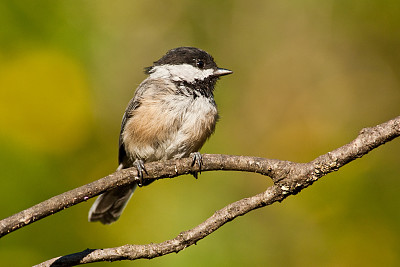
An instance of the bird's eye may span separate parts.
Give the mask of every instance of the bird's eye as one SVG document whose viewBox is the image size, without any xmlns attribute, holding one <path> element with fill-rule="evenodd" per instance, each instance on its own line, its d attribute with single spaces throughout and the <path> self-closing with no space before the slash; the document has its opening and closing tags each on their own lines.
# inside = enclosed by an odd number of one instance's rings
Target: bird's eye
<svg viewBox="0 0 400 267">
<path fill-rule="evenodd" d="M 204 61 L 200 60 L 199 59 L 196 63 L 197 67 L 201 69 L 204 68 Z"/>
</svg>

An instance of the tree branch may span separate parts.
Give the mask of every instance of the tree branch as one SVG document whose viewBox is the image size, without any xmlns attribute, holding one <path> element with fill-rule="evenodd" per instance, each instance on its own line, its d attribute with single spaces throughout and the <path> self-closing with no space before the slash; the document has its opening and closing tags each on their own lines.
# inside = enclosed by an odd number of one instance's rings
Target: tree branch
<svg viewBox="0 0 400 267">
<path fill-rule="evenodd" d="M 53 197 L 27 209 L 11 216 L 0 221 L 0 238 L 14 231 L 41 219 L 87 200 L 112 189 L 135 182 L 137 178 L 137 172 L 136 168 L 128 168 L 114 173 L 88 184 Z M 257 157 L 235 156 L 212 154 L 203 154 L 203 162 L 202 171 L 223 170 L 255 172 L 273 177 L 272 169 L 281 169 L 280 165 L 290 164 L 283 161 L 266 159 Z M 153 180 L 165 178 L 171 178 L 190 173 L 194 171 L 199 171 L 198 166 L 191 166 L 192 158 L 183 158 L 183 159 L 149 163 L 145 164 L 147 172 L 144 176 L 144 180 Z"/>
<path fill-rule="evenodd" d="M 255 209 L 281 201 L 290 195 L 296 194 L 330 172 L 336 171 L 344 165 L 366 154 L 375 148 L 399 136 L 400 132 L 400 116 L 374 127 L 363 129 L 353 141 L 333 151 L 323 155 L 308 163 L 298 163 L 254 157 L 219 155 L 212 155 L 204 154 L 202 171 L 220 170 L 243 171 L 254 172 L 269 176 L 274 181 L 274 185 L 270 187 L 264 192 L 254 196 L 237 201 L 217 211 L 208 219 L 193 229 L 181 233 L 175 238 L 158 244 L 138 245 L 130 245 L 114 248 L 87 250 L 77 253 L 52 259 L 36 266 L 68 266 L 103 261 L 132 260 L 142 258 L 153 258 L 174 252 L 178 252 L 202 239 L 213 232 L 226 223 Z M 119 186 L 133 183 L 137 174 L 136 169 L 130 168 L 115 173 L 94 182 L 54 197 L 30 208 L 0 221 L 0 237 L 27 225 L 33 222 Z M 191 167 L 191 158 L 150 163 L 146 164 L 148 174 L 144 178 L 149 180 L 153 179 L 170 178 L 198 170 L 197 166 Z"/>
</svg>

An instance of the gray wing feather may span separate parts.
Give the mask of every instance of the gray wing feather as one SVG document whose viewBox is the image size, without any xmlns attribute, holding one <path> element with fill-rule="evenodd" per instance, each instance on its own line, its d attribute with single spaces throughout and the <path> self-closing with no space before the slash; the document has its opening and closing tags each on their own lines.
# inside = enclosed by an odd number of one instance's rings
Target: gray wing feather
<svg viewBox="0 0 400 267">
<path fill-rule="evenodd" d="M 104 224 L 109 224 L 115 221 L 119 218 L 137 186 L 137 184 L 133 184 L 117 188 L 104 193 L 98 197 L 90 209 L 88 218 L 90 222 L 99 221 Z M 140 100 L 141 96 L 145 90 L 144 86 L 145 82 L 143 82 L 136 91 L 134 97 L 130 101 L 124 113 L 121 125 L 121 129 L 119 139 L 119 166 L 117 170 L 130 167 L 125 165 L 127 161 L 127 155 L 123 141 L 123 131 L 128 120 L 133 116 L 131 112 L 140 106 Z"/>
<path fill-rule="evenodd" d="M 140 106 L 140 99 L 144 92 L 147 84 L 147 80 L 146 80 L 140 84 L 136 91 L 134 96 L 130 101 L 124 113 L 121 124 L 121 128 L 119 138 L 119 154 L 118 158 L 119 164 L 123 164 L 126 161 L 127 155 L 123 141 L 123 134 L 127 121 L 133 116 L 132 112 Z M 127 167 L 131 167 L 129 166 L 123 166 L 123 168 Z"/>
</svg>

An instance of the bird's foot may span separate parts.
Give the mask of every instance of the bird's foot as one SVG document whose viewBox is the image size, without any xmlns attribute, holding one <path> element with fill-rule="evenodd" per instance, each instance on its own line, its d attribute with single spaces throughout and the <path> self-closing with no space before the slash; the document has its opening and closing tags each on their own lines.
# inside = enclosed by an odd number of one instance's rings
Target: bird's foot
<svg viewBox="0 0 400 267">
<path fill-rule="evenodd" d="M 145 168 L 143 160 L 137 160 L 132 164 L 136 167 L 138 174 L 136 181 L 138 186 L 141 187 L 143 186 L 143 173 L 144 171 L 147 175 L 148 174 L 146 169 Z"/>
<path fill-rule="evenodd" d="M 192 157 L 192 161 L 191 165 L 192 167 L 197 163 L 199 167 L 199 171 L 196 171 L 192 172 L 192 174 L 197 180 L 199 172 L 201 175 L 201 170 L 203 162 L 203 160 L 202 156 L 200 152 L 194 152 L 189 155 Z"/>
</svg>

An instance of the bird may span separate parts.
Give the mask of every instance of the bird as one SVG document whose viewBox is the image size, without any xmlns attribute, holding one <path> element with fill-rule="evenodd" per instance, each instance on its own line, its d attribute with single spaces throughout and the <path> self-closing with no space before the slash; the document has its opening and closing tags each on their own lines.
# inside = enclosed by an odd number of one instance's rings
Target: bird
<svg viewBox="0 0 400 267">
<path fill-rule="evenodd" d="M 201 171 L 201 156 L 199 150 L 214 131 L 219 117 L 213 93 L 217 81 L 220 77 L 233 73 L 230 69 L 219 68 L 210 54 L 201 49 L 193 47 L 178 47 L 170 50 L 158 60 L 154 62 L 152 66 L 145 68 L 145 72 L 148 76 L 137 88 L 123 115 L 119 139 L 118 170 L 132 167 L 136 167 L 138 171 L 138 178 L 135 183 L 119 187 L 101 194 L 90 208 L 88 218 L 90 222 L 98 221 L 104 224 L 110 224 L 118 220 L 136 188 L 150 184 L 150 182 L 143 182 L 144 163 L 162 160 L 177 159 L 193 156 L 193 163 L 197 162 Z M 192 174 L 197 178 L 197 173 Z"/>
</svg>

